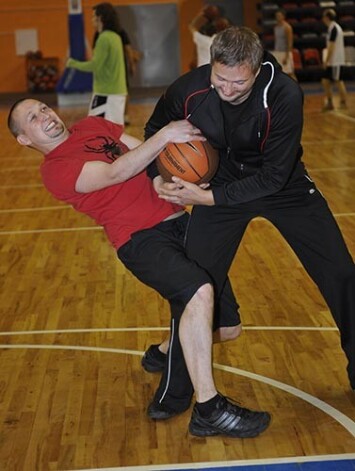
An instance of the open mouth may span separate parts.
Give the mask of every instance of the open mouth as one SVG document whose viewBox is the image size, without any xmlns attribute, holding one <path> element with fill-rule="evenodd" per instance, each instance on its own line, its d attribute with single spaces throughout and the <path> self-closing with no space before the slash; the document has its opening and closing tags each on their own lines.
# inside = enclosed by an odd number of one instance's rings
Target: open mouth
<svg viewBox="0 0 355 471">
<path fill-rule="evenodd" d="M 46 126 L 45 131 L 46 132 L 50 131 L 52 129 L 56 126 L 56 122 L 54 121 L 50 121 L 48 125 Z"/>
</svg>

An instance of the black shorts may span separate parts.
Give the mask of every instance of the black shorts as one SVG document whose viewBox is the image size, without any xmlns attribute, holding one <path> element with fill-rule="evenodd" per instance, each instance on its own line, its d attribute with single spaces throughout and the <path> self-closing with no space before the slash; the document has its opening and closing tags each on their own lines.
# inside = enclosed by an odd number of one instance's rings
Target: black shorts
<svg viewBox="0 0 355 471">
<path fill-rule="evenodd" d="M 182 310 L 201 286 L 212 282 L 208 274 L 194 262 L 187 258 L 185 251 L 185 236 L 189 219 L 189 214 L 185 213 L 181 216 L 158 224 L 152 228 L 136 232 L 131 236 L 131 240 L 118 249 L 117 254 L 122 263 L 141 281 L 155 290 L 172 305 L 182 305 Z M 215 327 L 226 326 L 234 326 L 240 323 L 237 305 L 231 290 L 227 289 L 225 295 L 221 297 L 221 307 L 217 310 L 218 318 L 215 322 Z"/>
<path fill-rule="evenodd" d="M 339 65 L 340 66 L 328 66 L 325 70 L 323 76 L 323 78 L 333 81 L 336 81 L 343 80 L 343 75 L 344 75 L 343 71 L 343 67 Z"/>
</svg>

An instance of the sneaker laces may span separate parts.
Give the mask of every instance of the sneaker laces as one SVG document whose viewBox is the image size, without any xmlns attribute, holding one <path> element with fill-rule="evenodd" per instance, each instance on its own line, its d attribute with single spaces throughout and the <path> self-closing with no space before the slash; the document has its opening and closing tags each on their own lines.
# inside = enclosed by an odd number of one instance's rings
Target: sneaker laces
<svg viewBox="0 0 355 471">
<path fill-rule="evenodd" d="M 228 411 L 236 413 L 241 416 L 241 413 L 246 410 L 246 409 L 241 406 L 240 402 L 228 396 L 220 395 L 221 401 L 223 405 L 227 410 Z"/>
</svg>

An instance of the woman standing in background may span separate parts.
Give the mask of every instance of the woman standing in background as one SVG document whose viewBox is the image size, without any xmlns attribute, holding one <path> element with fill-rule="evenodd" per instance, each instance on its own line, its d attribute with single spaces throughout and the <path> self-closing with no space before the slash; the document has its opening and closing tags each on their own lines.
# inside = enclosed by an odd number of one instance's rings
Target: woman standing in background
<svg viewBox="0 0 355 471">
<path fill-rule="evenodd" d="M 108 3 L 100 3 L 93 7 L 93 23 L 98 35 L 94 48 L 92 60 L 86 61 L 80 61 L 70 58 L 67 63 L 67 67 L 71 67 L 86 72 L 93 72 L 93 94 L 89 109 L 89 115 L 100 116 L 119 124 L 124 124 L 124 117 L 127 95 L 127 88 L 126 73 L 124 51 L 121 37 L 119 34 L 119 26 L 117 14 L 112 4 Z"/>
<path fill-rule="evenodd" d="M 281 65 L 283 71 L 297 81 L 296 76 L 294 72 L 293 49 L 293 31 L 292 27 L 286 20 L 286 15 L 284 10 L 278 9 L 275 14 L 276 24 L 274 28 L 274 36 L 275 40 L 273 54 Z"/>
</svg>

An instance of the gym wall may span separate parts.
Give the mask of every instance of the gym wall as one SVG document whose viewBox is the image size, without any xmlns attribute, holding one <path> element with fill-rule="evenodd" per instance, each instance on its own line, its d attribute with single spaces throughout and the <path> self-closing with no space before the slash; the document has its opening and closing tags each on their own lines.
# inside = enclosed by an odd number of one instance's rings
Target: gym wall
<svg viewBox="0 0 355 471">
<path fill-rule="evenodd" d="M 24 55 L 16 55 L 15 32 L 19 30 L 35 29 L 37 31 L 39 48 L 44 57 L 55 57 L 59 59 L 59 68 L 63 71 L 68 53 L 68 0 L 52 0 L 45 2 L 41 0 L 6 0 L 2 0 L 0 6 L 0 93 L 27 92 L 26 69 L 26 60 Z M 208 3 L 214 4 L 214 1 L 192 0 L 142 0 L 136 1 L 128 0 L 112 1 L 113 4 L 121 6 L 130 5 L 142 5 L 175 4 L 177 13 L 177 27 L 179 42 L 179 61 L 180 73 L 186 72 L 193 57 L 193 45 L 188 25 L 192 18 Z M 245 25 L 255 27 L 255 16 L 257 0 L 233 0 L 238 16 L 243 12 Z M 91 22 L 92 8 L 99 0 L 82 0 L 86 39 L 90 45 L 93 35 L 93 28 Z M 230 10 L 231 0 L 226 0 L 226 5 Z M 216 4 L 223 6 L 223 0 L 218 0 Z"/>
</svg>

